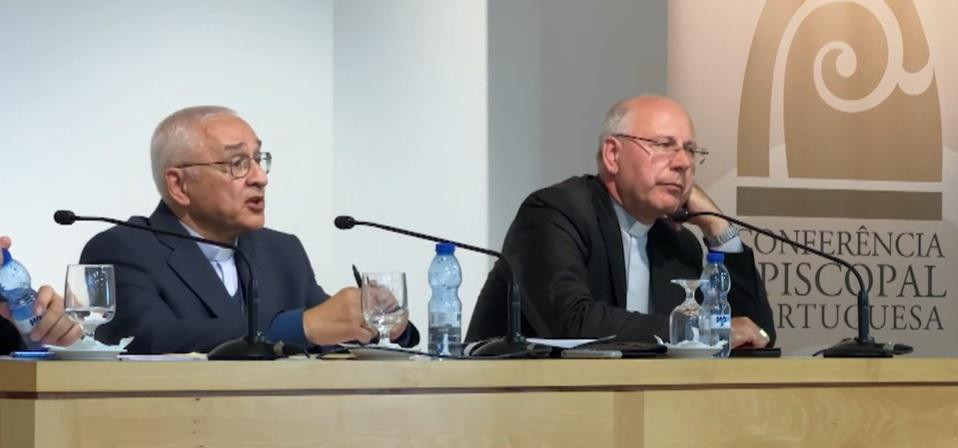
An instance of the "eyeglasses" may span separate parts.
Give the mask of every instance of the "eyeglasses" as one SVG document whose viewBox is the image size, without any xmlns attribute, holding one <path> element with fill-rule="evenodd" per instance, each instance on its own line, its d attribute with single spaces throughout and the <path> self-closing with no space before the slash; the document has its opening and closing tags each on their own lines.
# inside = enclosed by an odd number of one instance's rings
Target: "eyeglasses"
<svg viewBox="0 0 958 448">
<path fill-rule="evenodd" d="M 687 142 L 683 145 L 679 145 L 677 141 L 671 137 L 666 137 L 658 140 L 645 138 L 623 133 L 612 134 L 613 137 L 624 138 L 634 141 L 639 146 L 646 150 L 650 156 L 666 158 L 670 160 L 676 156 L 680 150 L 684 150 L 691 160 L 701 165 L 704 161 L 709 152 L 704 148 L 697 147 L 695 143 Z"/>
<path fill-rule="evenodd" d="M 239 154 L 225 161 L 201 163 L 192 163 L 179 165 L 175 168 L 184 168 L 198 166 L 210 166 L 215 167 L 223 165 L 227 167 L 226 171 L 235 179 L 245 178 L 249 173 L 251 166 L 251 161 L 255 161 L 266 175 L 270 172 L 272 157 L 269 152 L 261 152 L 252 156 L 245 154 Z"/>
</svg>

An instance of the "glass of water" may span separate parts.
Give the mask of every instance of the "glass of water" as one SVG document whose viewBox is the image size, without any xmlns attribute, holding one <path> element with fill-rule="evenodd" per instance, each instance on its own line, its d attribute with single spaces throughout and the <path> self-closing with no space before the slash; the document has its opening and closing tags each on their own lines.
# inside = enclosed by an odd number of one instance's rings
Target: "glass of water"
<svg viewBox="0 0 958 448">
<path fill-rule="evenodd" d="M 371 327 L 376 329 L 379 333 L 379 346 L 391 346 L 389 334 L 392 328 L 408 318 L 406 276 L 404 272 L 387 272 L 385 273 L 363 273 L 362 278 L 362 309 L 365 322 Z"/>
<path fill-rule="evenodd" d="M 671 312 L 669 324 L 670 328 L 670 343 L 674 346 L 686 341 L 697 342 L 701 342 L 699 339 L 701 334 L 700 319 L 702 312 L 701 306 L 696 302 L 694 294 L 695 290 L 708 280 L 696 279 L 672 279 L 671 282 L 683 288 L 685 292 L 685 300 L 680 304 Z"/>
<path fill-rule="evenodd" d="M 114 269 L 113 265 L 98 265 L 80 264 L 67 266 L 66 281 L 64 291 L 64 306 L 66 315 L 82 326 L 86 338 L 95 339 L 94 335 L 97 327 L 112 320 L 116 306 L 116 290 Z"/>
</svg>

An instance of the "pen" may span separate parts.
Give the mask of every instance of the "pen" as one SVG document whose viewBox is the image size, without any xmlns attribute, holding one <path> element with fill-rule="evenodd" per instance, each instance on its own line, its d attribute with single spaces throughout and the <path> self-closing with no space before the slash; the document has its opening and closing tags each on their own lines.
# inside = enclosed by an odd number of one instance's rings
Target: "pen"
<svg viewBox="0 0 958 448">
<path fill-rule="evenodd" d="M 362 278 L 355 264 L 353 264 L 352 267 L 353 274 L 358 287 L 362 288 Z"/>
</svg>

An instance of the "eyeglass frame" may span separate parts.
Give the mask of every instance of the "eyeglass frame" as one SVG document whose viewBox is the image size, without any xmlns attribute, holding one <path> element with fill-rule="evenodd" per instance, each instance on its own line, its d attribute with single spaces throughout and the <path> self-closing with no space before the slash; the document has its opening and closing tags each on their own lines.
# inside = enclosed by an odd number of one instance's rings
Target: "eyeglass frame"
<svg viewBox="0 0 958 448">
<path fill-rule="evenodd" d="M 692 161 L 697 161 L 698 165 L 702 165 L 710 152 L 705 148 L 699 147 L 691 142 L 687 142 L 681 146 L 673 137 L 665 137 L 666 141 L 651 139 L 624 133 L 613 133 L 610 137 L 621 138 L 625 138 L 635 142 L 651 156 L 668 156 L 669 160 L 673 159 L 679 152 L 679 150 L 684 150 L 690 157 Z M 656 148 L 662 148 L 662 150 L 667 152 L 656 152 L 646 147 L 643 143 L 649 144 Z"/>
<path fill-rule="evenodd" d="M 225 165 L 227 168 L 225 172 L 229 174 L 234 179 L 242 179 L 248 176 L 251 170 L 253 160 L 258 164 L 265 174 L 269 174 L 271 168 L 272 156 L 270 152 L 259 152 L 252 156 L 244 153 L 235 155 L 227 160 L 210 162 L 196 163 L 188 163 L 175 166 L 175 168 L 186 168 L 200 166 L 214 166 Z M 233 168 L 235 163 L 245 163 L 246 165 L 245 173 L 241 175 L 235 175 Z M 266 162 L 264 166 L 263 161 Z"/>
</svg>

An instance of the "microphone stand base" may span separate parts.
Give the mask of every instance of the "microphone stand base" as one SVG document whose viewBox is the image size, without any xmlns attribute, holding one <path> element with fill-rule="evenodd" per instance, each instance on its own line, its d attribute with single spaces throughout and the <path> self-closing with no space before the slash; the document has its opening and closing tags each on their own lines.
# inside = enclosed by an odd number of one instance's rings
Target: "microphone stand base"
<svg viewBox="0 0 958 448">
<path fill-rule="evenodd" d="M 822 351 L 822 356 L 828 358 L 890 358 L 895 354 L 894 347 L 889 344 L 878 343 L 871 341 L 862 341 L 857 338 L 848 338 Z"/>
<path fill-rule="evenodd" d="M 227 341 L 219 345 L 209 352 L 207 356 L 208 360 L 244 360 L 259 361 L 274 360 L 283 357 L 275 352 L 273 345 L 260 340 L 249 341 L 245 337 Z"/>
<path fill-rule="evenodd" d="M 547 346 L 531 343 L 524 339 L 513 339 L 506 337 L 500 337 L 487 340 L 469 353 L 469 357 L 476 358 L 546 358 L 550 356 L 552 348 Z"/>
</svg>

